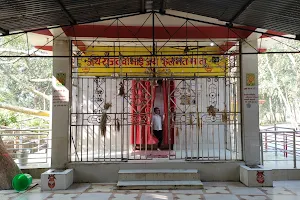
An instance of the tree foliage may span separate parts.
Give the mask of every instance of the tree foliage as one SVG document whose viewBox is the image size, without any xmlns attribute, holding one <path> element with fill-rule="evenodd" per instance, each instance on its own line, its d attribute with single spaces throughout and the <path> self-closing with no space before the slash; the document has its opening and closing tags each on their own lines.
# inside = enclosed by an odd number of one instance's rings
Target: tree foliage
<svg viewBox="0 0 300 200">
<path fill-rule="evenodd" d="M 35 110 L 50 110 L 50 97 L 52 90 L 50 80 L 52 76 L 52 58 L 33 58 L 25 57 L 27 58 L 13 57 L 1 57 L 7 55 L 12 56 L 16 56 L 32 54 L 42 54 L 43 52 L 38 51 L 31 45 L 27 43 L 27 38 L 26 34 L 21 35 L 2 37 L 0 39 L 0 104 L 19 107 L 32 109 Z M 0 121 L 0 124 L 15 125 L 14 123 L 9 123 L 9 118 L 1 117 L 5 120 Z M 29 115 L 16 115 L 16 121 L 30 117 Z M 3 113 L 8 113 L 4 109 L 0 109 L 0 116 L 7 116 Z M 33 79 L 45 79 L 46 81 L 37 82 Z M 44 124 L 46 122 L 41 119 Z"/>
<path fill-rule="evenodd" d="M 259 97 L 261 100 L 265 100 L 265 103 L 260 105 L 260 120 L 261 124 L 272 124 L 284 122 L 285 123 L 291 123 L 296 128 L 298 127 L 300 108 L 299 102 L 300 96 L 299 84 L 300 84 L 300 54 L 293 54 L 283 53 L 281 54 L 269 54 L 259 55 Z M 277 42 L 267 51 L 294 51 L 300 47 L 300 45 L 298 41 L 282 39 L 276 39 Z"/>
</svg>

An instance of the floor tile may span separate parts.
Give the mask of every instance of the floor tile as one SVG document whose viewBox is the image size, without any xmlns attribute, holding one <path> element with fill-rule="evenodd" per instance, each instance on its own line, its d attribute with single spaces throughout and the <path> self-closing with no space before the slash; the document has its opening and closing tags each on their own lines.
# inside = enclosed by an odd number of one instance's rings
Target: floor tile
<svg viewBox="0 0 300 200">
<path fill-rule="evenodd" d="M 140 193 L 146 191 L 144 190 L 114 190 L 115 193 Z"/>
<path fill-rule="evenodd" d="M 247 195 L 242 195 L 239 197 L 243 200 L 266 200 L 269 198 L 266 196 L 261 196 Z"/>
<path fill-rule="evenodd" d="M 141 200 L 172 200 L 174 199 L 172 194 L 170 193 L 143 193 L 140 199 Z"/>
<path fill-rule="evenodd" d="M 70 200 L 75 197 L 79 195 L 77 194 L 54 194 L 50 197 L 47 198 L 50 200 Z"/>
<path fill-rule="evenodd" d="M 15 200 L 43 200 L 50 196 L 52 194 L 50 193 L 24 193 L 14 198 L 11 199 Z"/>
<path fill-rule="evenodd" d="M 40 186 L 35 186 L 37 187 L 34 187 L 26 192 L 30 193 L 52 193 L 52 191 L 42 191 Z"/>
<path fill-rule="evenodd" d="M 144 192 L 151 193 L 167 193 L 171 191 L 167 190 L 147 190 Z"/>
<path fill-rule="evenodd" d="M 136 200 L 137 195 L 138 196 L 137 192 L 136 194 L 113 194 L 113 196 L 112 200 Z"/>
<path fill-rule="evenodd" d="M 19 193 L 17 191 L 13 190 L 0 190 L 0 194 L 6 194 Z"/>
<path fill-rule="evenodd" d="M 177 194 L 203 194 L 203 191 L 201 190 L 171 190 L 172 193 Z"/>
<path fill-rule="evenodd" d="M 273 181 L 273 186 L 276 187 L 284 187 L 289 189 L 290 188 L 299 188 L 300 190 L 300 181 L 298 180 L 292 180 L 290 181 Z"/>
<path fill-rule="evenodd" d="M 292 188 L 286 187 L 286 189 L 290 191 L 296 195 L 299 195 L 300 197 L 300 188 Z"/>
<path fill-rule="evenodd" d="M 54 190 L 51 192 L 56 193 L 82 193 L 86 191 L 86 190 L 90 188 L 91 184 L 87 183 L 74 183 L 76 184 L 72 184 L 67 190 Z"/>
<path fill-rule="evenodd" d="M 227 186 L 240 187 L 245 187 L 245 185 L 239 182 L 202 182 L 204 185 L 204 187 L 209 186 L 216 186 L 223 187 Z"/>
<path fill-rule="evenodd" d="M 229 186 L 228 188 L 231 193 L 237 195 L 265 195 L 265 193 L 260 190 L 256 188 L 242 187 L 233 187 Z"/>
<path fill-rule="evenodd" d="M 290 195 L 268 195 L 268 197 L 272 200 L 300 200 L 300 196 Z"/>
<path fill-rule="evenodd" d="M 17 193 L 9 193 L 3 194 L 5 193 L 0 193 L 0 199 L 3 200 L 7 200 L 11 198 L 17 197 L 18 196 L 22 194 Z"/>
<path fill-rule="evenodd" d="M 73 199 L 76 200 L 108 200 L 112 194 L 113 193 L 85 193 L 81 194 L 75 198 Z"/>
<path fill-rule="evenodd" d="M 96 184 L 92 184 L 90 188 L 89 188 L 84 192 L 111 192 L 115 187 L 115 185 L 110 185 Z"/>
<path fill-rule="evenodd" d="M 230 193 L 226 187 L 205 187 L 204 189 L 205 193 L 210 194 L 228 194 Z"/>
<path fill-rule="evenodd" d="M 259 188 L 267 194 L 270 195 L 293 195 L 293 193 L 282 187 L 269 188 L 265 188 L 265 187 L 263 188 Z"/>
<path fill-rule="evenodd" d="M 208 200 L 239 200 L 237 196 L 229 194 L 204 194 L 205 199 Z"/>
<path fill-rule="evenodd" d="M 203 199 L 201 195 L 197 195 L 193 194 L 194 195 L 188 194 L 189 195 L 183 194 L 176 194 L 175 197 L 176 195 L 177 199 L 182 200 L 196 200 Z"/>
</svg>

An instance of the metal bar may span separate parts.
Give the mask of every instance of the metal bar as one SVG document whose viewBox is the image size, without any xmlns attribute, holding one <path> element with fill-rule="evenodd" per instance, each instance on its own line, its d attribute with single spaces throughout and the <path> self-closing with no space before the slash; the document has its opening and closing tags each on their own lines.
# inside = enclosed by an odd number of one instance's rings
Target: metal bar
<svg viewBox="0 0 300 200">
<path fill-rule="evenodd" d="M 171 37 L 171 34 L 169 32 L 160 19 L 155 12 L 155 15 L 158 20 L 166 32 L 168 33 L 169 37 Z"/>
<path fill-rule="evenodd" d="M 263 53 L 259 52 L 255 52 L 235 53 L 236 52 L 228 53 L 204 53 L 194 54 L 196 57 L 196 55 L 205 56 L 214 56 L 231 55 L 251 55 L 270 54 L 296 54 L 300 53 L 300 51 L 285 51 L 279 52 L 281 51 L 276 51 L 274 52 L 267 52 Z M 69 57 L 78 58 L 96 58 L 100 56 L 96 56 L 90 55 L 91 56 L 79 55 L 75 55 L 65 56 L 55 55 L 50 56 L 44 55 L 4 55 L 6 56 L 1 55 L 0 58 L 71 58 Z M 127 55 L 124 57 L 150 57 L 152 56 L 152 52 L 151 55 L 147 54 L 133 55 Z M 182 56 L 182 54 L 157 54 L 156 57 L 172 56 Z M 114 56 L 105 56 L 108 58 L 112 57 Z"/>
<path fill-rule="evenodd" d="M 122 124 L 121 141 L 122 145 L 121 143 L 121 160 L 125 159 L 124 158 L 123 155 L 124 149 L 124 145 L 125 141 L 124 143 L 125 128 L 124 130 L 125 126 L 124 128 L 125 124 L 124 114 L 125 108 L 125 102 L 124 100 L 126 99 L 122 98 L 122 110 L 121 108 L 122 112 L 121 117 L 122 118 L 121 123 Z M 124 84 L 123 80 L 121 80 L 122 82 L 122 83 L 124 89 Z M 123 91 L 124 93 L 126 92 L 124 91 Z"/>
<path fill-rule="evenodd" d="M 4 36 L 9 35 L 9 30 L 5 29 L 0 27 L 0 34 L 1 32 L 3 37 Z"/>
<path fill-rule="evenodd" d="M 255 50 L 257 52 L 259 52 L 259 50 L 254 47 L 245 39 L 240 36 L 236 31 L 232 30 L 231 29 L 230 27 L 229 30 L 233 32 L 235 34 L 242 40 Z"/>
<path fill-rule="evenodd" d="M 237 90 L 238 90 L 240 89 L 236 87 L 236 83 L 234 83 L 233 86 L 233 91 L 234 107 L 234 134 L 233 132 L 234 136 L 234 141 L 235 141 L 234 143 L 236 152 L 235 154 L 235 158 L 237 161 L 238 148 L 238 144 L 239 140 L 238 142 L 237 129 L 237 110 L 236 106 L 237 102 Z M 239 100 L 238 102 L 240 102 Z"/>
<path fill-rule="evenodd" d="M 60 1 L 62 0 L 55 0 L 59 5 L 64 13 L 67 17 L 69 21 L 72 25 L 77 24 L 76 20 L 75 19 L 66 8 L 62 2 Z"/>
<path fill-rule="evenodd" d="M 260 135 L 260 147 L 261 151 L 260 149 L 261 153 L 261 164 L 264 165 L 264 158 L 263 151 L 264 153 L 263 148 L 263 137 L 261 132 Z"/>
<path fill-rule="evenodd" d="M 181 16 L 168 13 L 165 13 L 164 15 L 177 18 L 183 19 L 187 20 L 192 21 L 203 23 L 216 26 L 224 27 L 228 27 L 228 25 L 220 24 L 212 22 L 210 22 L 202 20 L 195 19 Z M 252 33 L 253 32 L 263 34 L 267 34 L 265 35 L 280 37 L 288 39 L 296 39 L 294 38 L 289 37 L 270 33 L 266 33 L 261 31 L 246 29 L 248 28 L 236 27 L 232 26 L 231 28 L 244 31 L 248 31 Z"/>
<path fill-rule="evenodd" d="M 50 40 L 48 41 L 47 39 L 47 43 L 46 43 L 42 46 L 40 47 L 31 54 L 28 54 L 29 57 L 34 56 L 36 52 L 37 52 L 47 45 L 48 44 L 52 42 L 53 44 L 53 41 L 59 37 L 63 34 L 65 34 L 65 33 L 64 29 L 59 35 L 55 36 L 52 36 L 54 37 Z M 71 26 L 66 29 L 68 30 L 73 26 Z M 69 57 L 73 56 L 71 55 L 69 56 L 67 57 Z"/>
<path fill-rule="evenodd" d="M 152 56 L 151 51 L 149 51 L 149 50 L 139 39 L 136 35 L 136 34 L 131 31 L 119 18 L 118 21 L 120 21 L 123 26 L 139 41 L 139 43 L 141 43 L 146 50 L 151 54 L 149 55 L 147 56 Z"/>
<path fill-rule="evenodd" d="M 89 137 L 90 139 L 89 134 L 89 127 L 87 124 L 86 128 L 87 132 L 87 140 L 86 138 L 87 142 L 87 161 L 89 161 L 89 159 L 88 154 L 90 153 L 88 153 L 89 151 Z M 87 106 L 86 110 L 87 108 L 87 113 L 89 113 L 89 97 L 90 99 L 89 94 L 89 82 L 90 82 L 88 78 L 87 80 Z"/>
<path fill-rule="evenodd" d="M 141 12 L 143 15 L 146 11 L 145 4 L 145 0 L 141 0 Z"/>
<path fill-rule="evenodd" d="M 168 116 L 167 122 L 168 132 L 168 138 L 167 142 L 168 141 L 169 154 L 169 158 L 170 160 L 171 148 L 171 125 L 172 121 L 171 123 L 172 118 L 171 120 L 172 111 L 170 102 L 171 98 L 170 90 L 171 82 L 172 79 L 168 79 L 170 80 L 165 80 L 165 84 L 167 88 L 167 94 L 168 100 L 167 98 L 168 103 L 167 101 L 168 105 L 167 103 L 168 109 L 167 108 Z"/>
<path fill-rule="evenodd" d="M 118 100 L 116 96 L 115 100 L 116 110 L 115 118 L 117 121 L 118 106 Z M 117 93 L 118 90 L 118 78 L 116 78 L 115 85 L 115 89 Z M 115 161 L 117 161 L 117 153 L 116 155 L 117 149 L 117 145 L 115 145 Z M 117 144 L 117 141 L 118 137 L 116 132 L 115 135 L 116 133 L 115 138 L 115 144 Z M 121 154 L 123 154 L 122 150 L 121 149 Z M 121 119 L 121 124 L 122 122 L 122 117 Z M 115 66 L 115 63 L 114 64 Z M 122 135 L 122 132 L 121 133 Z"/>
<path fill-rule="evenodd" d="M 110 123 L 109 128 L 110 137 L 109 140 L 109 161 L 111 162 L 112 159 L 111 154 L 112 156 L 111 151 L 112 153 L 111 149 L 112 151 L 112 142 L 111 144 L 112 140 L 111 138 L 113 137 L 111 137 L 112 133 L 112 128 Z M 118 145 L 116 144 L 115 144 L 116 146 Z M 115 153 L 116 155 L 116 152 Z"/>
<path fill-rule="evenodd" d="M 96 160 L 95 159 L 95 127 L 94 122 L 92 126 L 93 134 L 93 159 L 92 161 Z M 92 80 L 92 84 L 93 82 L 92 87 L 93 85 L 92 90 L 92 95 L 93 93 L 92 98 L 92 113 L 94 113 L 94 109 L 95 105 L 94 106 L 95 98 L 95 92 L 94 94 L 95 89 L 94 84 L 94 80 Z M 99 146 L 99 143 L 98 144 Z M 99 159 L 99 156 L 98 157 Z"/>
<path fill-rule="evenodd" d="M 103 141 L 104 139 L 103 144 L 103 154 L 104 156 L 103 155 L 104 159 L 104 163 L 106 160 L 106 133 L 107 131 L 106 130 L 108 129 L 105 129 L 105 133 L 102 134 L 104 134 Z M 106 87 L 107 89 L 106 84 L 106 79 L 104 79 L 104 98 L 105 96 L 104 101 L 105 104 L 106 102 L 106 96 L 107 98 L 106 94 L 107 90 Z M 107 128 L 107 124 L 105 124 L 106 128 Z M 103 116 L 103 111 L 102 114 Z"/>
<path fill-rule="evenodd" d="M 256 0 L 250 0 L 246 2 L 238 11 L 232 18 L 231 17 L 229 21 L 230 23 L 234 22 L 246 9 Z"/>
<path fill-rule="evenodd" d="M 188 120 L 187 115 L 189 113 L 185 112 L 187 111 L 186 104 L 185 102 L 184 107 L 184 113 L 185 111 L 184 116 L 185 116 L 184 131 L 185 139 L 184 141 L 185 155 L 186 160 L 188 156 L 188 155 L 187 136 L 187 125 L 188 121 L 187 118 Z M 187 96 L 186 91 L 186 80 L 183 81 L 184 95 Z"/>
<path fill-rule="evenodd" d="M 194 76 L 195 82 L 195 89 L 196 99 L 196 103 L 197 117 L 196 115 L 197 123 L 197 132 L 196 136 L 198 137 L 196 137 L 197 143 L 197 160 L 199 160 L 200 154 L 199 156 L 200 152 L 200 137 L 199 133 L 200 129 L 200 123 L 199 108 L 199 101 L 198 86 L 199 86 L 198 82 L 198 78 L 195 78 Z"/>
<path fill-rule="evenodd" d="M 81 126 L 82 124 L 80 131 L 80 150 L 81 156 L 80 160 L 82 161 L 83 155 L 83 130 L 84 118 L 82 114 L 81 116 Z M 81 82 L 81 106 L 80 111 L 81 109 L 83 112 L 84 107 L 83 109 L 84 93 L 84 89 L 83 91 L 84 86 L 83 81 L 84 83 L 84 79 L 82 79 Z"/>
<path fill-rule="evenodd" d="M 195 28 L 202 34 L 206 37 L 213 43 L 217 46 L 223 51 L 225 52 L 225 50 L 215 42 L 209 37 L 204 33 L 197 27 L 192 23 L 193 22 L 187 21 Z"/>
<path fill-rule="evenodd" d="M 182 24 L 170 37 L 158 50 L 158 52 L 167 44 L 178 31 L 188 22 L 186 22 Z"/>
<path fill-rule="evenodd" d="M 276 148 L 275 156 L 277 156 L 277 134 L 275 134 L 275 150 Z M 275 123 L 274 128 L 277 133 L 277 128 Z"/>
<path fill-rule="evenodd" d="M 294 130 L 293 137 L 293 160 L 294 164 L 293 162 L 294 166 L 295 170 L 297 167 L 296 158 L 297 160 L 296 155 L 296 137 L 295 136 L 296 132 Z"/>
<path fill-rule="evenodd" d="M 191 122 L 190 129 L 190 136 L 191 140 L 190 138 L 191 155 L 191 160 L 195 159 L 194 158 L 194 137 L 193 139 L 194 133 L 194 129 L 193 116 L 194 115 L 190 114 L 191 119 L 190 122 Z M 190 103 L 189 108 L 191 107 L 193 97 L 193 93 L 192 90 L 193 92 L 192 83 L 192 79 L 190 79 L 189 87 L 189 91 L 192 91 L 189 94 L 192 99 L 191 99 L 189 103 Z M 190 110 L 189 111 L 190 113 Z"/>
<path fill-rule="evenodd" d="M 116 16 L 103 18 L 102 18 L 94 20 L 85 21 L 81 22 L 78 22 L 77 25 L 82 25 L 92 23 L 99 22 L 108 21 L 116 19 L 124 18 L 133 16 L 137 16 L 140 15 L 140 12 L 135 12 L 137 13 L 133 13 Z M 13 35 L 22 34 L 33 32 L 45 30 L 49 30 L 57 28 L 69 27 L 70 25 L 71 24 L 67 24 L 63 25 L 59 25 L 53 26 L 46 28 L 41 28 L 31 29 L 27 31 L 18 31 L 11 33 L 7 34 L 9 35 Z M 0 35 L 0 37 L 7 36 L 5 35 Z"/>
<path fill-rule="evenodd" d="M 129 103 L 127 100 L 127 132 L 126 136 L 127 140 L 127 149 L 126 147 L 127 153 L 127 160 L 128 160 L 130 155 L 129 154 L 130 142 L 131 138 L 130 137 L 132 136 L 129 136 L 133 133 L 130 134 L 129 132 L 130 128 L 129 123 L 130 125 L 129 112 Z M 126 86 L 127 84 L 126 90 L 127 98 L 129 98 L 129 81 L 127 78 L 127 73 L 126 76 Z M 132 87 L 130 88 L 131 90 L 132 88 Z M 132 115 L 132 112 L 131 113 Z"/>
<path fill-rule="evenodd" d="M 29 131 L 37 131 L 44 132 L 42 131 L 49 132 L 53 130 L 49 129 L 0 129 L 0 132 L 11 132 L 20 131 L 24 132 Z M 35 134 L 38 135 L 42 133 L 37 133 L 39 134 Z M 15 134 L 18 135 L 23 135 L 21 134 Z"/>
</svg>

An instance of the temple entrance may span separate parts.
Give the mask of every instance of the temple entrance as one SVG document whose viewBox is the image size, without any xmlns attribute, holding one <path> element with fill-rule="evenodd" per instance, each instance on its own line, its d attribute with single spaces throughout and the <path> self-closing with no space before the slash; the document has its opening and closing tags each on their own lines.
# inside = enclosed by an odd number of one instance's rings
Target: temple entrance
<svg viewBox="0 0 300 200">
<path fill-rule="evenodd" d="M 76 58 L 72 73 L 72 101 L 70 135 L 71 161 L 79 162 L 84 161 L 99 161 L 112 162 L 119 161 L 159 159 L 196 161 L 203 160 L 241 160 L 241 134 L 239 99 L 240 83 L 238 62 L 236 56 L 232 56 L 198 57 L 191 55 L 168 58 L 168 63 L 160 58 L 144 58 L 135 54 L 135 57 L 125 57 L 125 48 L 115 53 L 117 57 L 104 57 L 110 54 L 101 52 L 99 57 L 94 57 L 97 52 L 94 46 L 91 52 L 91 58 Z M 161 112 L 163 133 L 161 151 L 157 150 L 158 139 L 153 135 L 152 124 L 153 110 L 157 106 Z"/>
</svg>

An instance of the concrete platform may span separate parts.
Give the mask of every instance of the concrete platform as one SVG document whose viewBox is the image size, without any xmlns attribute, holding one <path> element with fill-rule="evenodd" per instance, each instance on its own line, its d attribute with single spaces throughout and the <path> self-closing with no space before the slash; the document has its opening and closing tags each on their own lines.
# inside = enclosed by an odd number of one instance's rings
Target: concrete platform
<svg viewBox="0 0 300 200">
<path fill-rule="evenodd" d="M 119 181 L 186 181 L 184 180 L 191 181 L 199 181 L 200 179 L 200 175 L 197 170 L 183 169 L 147 169 L 143 170 L 120 170 L 119 173 Z"/>
<path fill-rule="evenodd" d="M 143 189 L 154 190 L 162 190 L 181 189 L 181 190 L 188 189 L 186 190 L 195 189 L 203 189 L 203 183 L 200 181 L 119 181 L 117 185 L 118 189 L 123 190 L 139 190 Z"/>
</svg>

